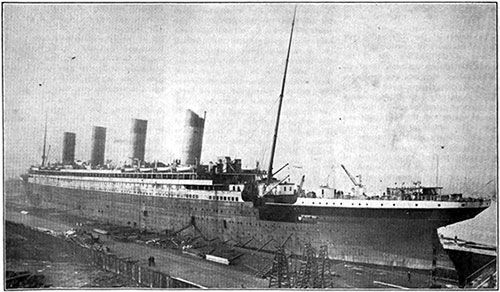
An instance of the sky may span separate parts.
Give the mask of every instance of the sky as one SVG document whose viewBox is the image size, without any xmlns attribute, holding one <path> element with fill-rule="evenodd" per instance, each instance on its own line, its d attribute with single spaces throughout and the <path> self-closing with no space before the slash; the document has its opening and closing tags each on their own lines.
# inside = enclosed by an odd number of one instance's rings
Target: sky
<svg viewBox="0 0 500 292">
<path fill-rule="evenodd" d="M 89 160 L 92 125 L 107 127 L 106 158 L 118 162 L 128 158 L 131 118 L 148 119 L 145 160 L 169 162 L 180 156 L 185 110 L 190 108 L 201 115 L 207 111 L 201 161 L 208 163 L 223 155 L 242 159 L 243 166 L 255 167 L 257 161 L 267 169 L 293 14 L 294 4 L 7 4 L 3 3 L 3 74 L 4 172 L 6 177 L 15 176 L 41 161 L 45 115 L 48 121 L 49 162 L 61 160 L 63 131 L 76 132 L 76 159 Z M 280 175 L 290 174 L 295 182 L 304 173 L 308 188 L 327 183 L 338 188 L 347 189 L 353 186 L 339 165 L 344 164 L 353 175 L 360 175 L 368 191 L 378 191 L 392 185 L 420 181 L 425 185 L 441 185 L 449 192 L 490 195 L 497 189 L 497 110 L 496 7 L 494 3 L 394 4 L 298 4 L 275 159 L 274 170 L 291 163 Z"/>
</svg>

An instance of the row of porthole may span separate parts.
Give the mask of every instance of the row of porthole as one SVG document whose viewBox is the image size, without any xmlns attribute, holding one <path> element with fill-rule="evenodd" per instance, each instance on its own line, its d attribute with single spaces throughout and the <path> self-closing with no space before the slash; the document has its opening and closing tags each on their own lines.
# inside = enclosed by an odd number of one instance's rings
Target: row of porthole
<svg viewBox="0 0 500 292">
<path fill-rule="evenodd" d="M 239 201 L 239 198 L 237 197 L 216 196 L 209 196 L 210 201 L 211 200 L 215 200 L 234 201 Z M 125 190 L 121 189 L 120 192 L 131 193 L 149 196 L 153 194 L 151 193 L 144 192 L 133 190 Z M 183 196 L 179 194 L 175 195 L 164 195 L 160 193 L 160 197 L 161 195 L 165 196 L 172 197 L 182 198 Z M 193 195 L 190 194 L 186 195 L 186 198 L 192 198 L 197 199 L 200 197 L 197 195 Z M 101 190 L 101 189 L 90 186 L 90 190 Z"/>
<path fill-rule="evenodd" d="M 437 207 L 441 207 L 441 204 L 437 204 Z M 464 205 L 466 204 L 461 204 L 462 207 L 466 206 Z M 363 204 L 359 203 L 359 207 L 360 206 Z M 419 204 L 415 204 L 416 208 L 418 205 Z M 354 203 L 352 203 L 352 206 L 354 206 Z M 368 206 L 368 203 L 366 203 L 366 206 Z M 384 206 L 384 204 L 381 204 L 381 206 Z M 393 204 L 393 206 L 396 206 L 396 204 Z M 335 203 L 334 203 L 331 205 L 335 205 Z M 314 205 L 314 202 L 311 203 Z M 325 204 L 328 205 L 328 202 Z M 301 203 L 304 204 L 304 202 Z M 318 203 L 321 204 L 321 202 Z M 339 204 L 342 205 L 342 203 Z"/>
<path fill-rule="evenodd" d="M 69 185 L 65 187 L 67 187 L 84 189 L 97 190 L 108 191 L 110 190 L 115 192 L 130 193 L 138 194 L 143 195 L 152 195 L 152 193 L 148 192 L 143 192 L 140 190 L 136 190 L 139 188 L 143 189 L 146 188 L 151 189 L 152 187 L 151 185 L 143 184 L 139 186 L 141 184 L 135 184 L 138 186 L 130 186 L 126 185 L 125 188 L 119 188 L 119 190 L 116 190 L 117 186 L 105 185 L 109 187 L 102 187 L 102 184 L 97 186 L 96 186 L 92 184 L 85 186 L 84 187 L 82 182 L 78 185 Z M 58 185 L 57 183 L 51 184 L 47 179 L 47 184 L 56 186 Z M 177 185 L 173 185 L 177 188 L 173 188 L 176 189 L 182 189 Z M 177 197 L 182 197 L 178 193 Z M 193 195 L 197 197 L 198 199 L 198 195 Z M 161 195 L 163 194 L 159 193 L 157 194 Z M 129 184 L 132 185 L 134 184 Z"/>
<path fill-rule="evenodd" d="M 209 196 L 209 200 L 215 200 L 232 201 L 239 201 L 239 198 L 238 197 L 234 197 L 218 196 Z"/>
<path fill-rule="evenodd" d="M 83 177 L 93 177 L 116 178 L 127 178 L 148 179 L 196 179 L 196 174 L 153 174 L 131 173 L 74 173 L 49 172 L 48 175 L 59 175 Z M 41 177 L 48 178 L 43 176 L 43 173 Z M 65 177 L 61 179 L 66 179 Z M 72 179 L 71 177 L 67 179 Z"/>
<path fill-rule="evenodd" d="M 98 186 L 91 185 L 84 187 L 81 185 L 86 184 L 85 181 L 78 181 L 78 185 L 73 185 L 71 181 L 68 181 L 68 187 L 79 188 L 103 189 L 104 190 L 113 189 L 113 191 L 131 193 L 137 193 L 137 188 L 145 189 L 150 189 L 155 188 L 150 184 L 128 183 L 114 182 L 108 183 L 104 182 L 97 182 L 101 184 Z M 166 189 L 181 190 L 186 188 L 182 185 L 168 185 L 168 187 L 166 185 L 159 189 Z M 213 190 L 213 186 L 200 186 L 200 188 L 195 188 L 202 190 Z M 50 184 L 50 182 L 47 178 L 46 182 Z M 58 185 L 56 181 L 53 185 Z M 119 188 L 119 191 L 114 189 Z M 102 187 L 103 183 L 105 187 Z M 120 189 L 119 186 L 123 186 Z"/>
<path fill-rule="evenodd" d="M 132 183 L 110 182 L 111 183 L 103 182 L 98 182 L 96 183 L 104 184 L 109 187 L 115 187 L 116 189 L 116 185 L 120 185 L 125 186 L 125 190 L 122 189 L 124 188 L 120 188 L 119 192 L 132 192 L 137 193 L 137 191 L 133 188 L 146 188 L 150 189 L 153 188 L 153 185 L 149 184 Z M 163 187 L 163 189 L 174 189 L 178 190 L 180 189 L 184 189 L 185 187 L 181 185 L 168 185 L 168 187 L 167 188 Z M 202 188 L 200 189 L 212 190 L 211 186 L 201 186 Z M 96 188 L 94 185 L 88 186 L 93 189 Z M 84 184 L 86 182 L 82 181 L 79 181 L 80 184 Z M 47 183 L 50 179 L 46 179 Z M 68 182 L 73 182 L 69 180 L 68 180 L 67 181 Z M 59 180 L 59 177 L 55 179 Z M 65 179 L 61 179 L 65 181 L 66 181 Z"/>
</svg>

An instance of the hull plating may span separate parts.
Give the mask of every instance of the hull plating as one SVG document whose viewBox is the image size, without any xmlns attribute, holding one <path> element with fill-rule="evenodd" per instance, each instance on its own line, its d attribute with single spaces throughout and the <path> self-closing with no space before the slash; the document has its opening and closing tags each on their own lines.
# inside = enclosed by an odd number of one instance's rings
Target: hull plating
<svg viewBox="0 0 500 292">
<path fill-rule="evenodd" d="M 94 218 L 116 224 L 133 226 L 155 231 L 177 230 L 189 224 L 193 219 L 197 227 L 209 238 L 218 237 L 225 241 L 232 240 L 241 244 L 249 242 L 246 247 L 259 248 L 269 242 L 263 249 L 271 251 L 291 235 L 285 247 L 296 254 L 302 254 L 304 245 L 308 243 L 317 248 L 324 244 L 328 246 L 330 258 L 345 261 L 428 270 L 433 268 L 433 259 L 442 249 L 437 236 L 435 227 L 420 220 L 409 220 L 405 218 L 389 218 L 343 216 L 320 217 L 321 220 L 305 222 L 281 222 L 261 219 L 261 212 L 271 212 L 268 208 L 260 211 L 249 202 L 230 202 L 193 200 L 86 190 L 81 190 L 27 183 L 26 189 L 32 204 L 43 207 L 55 207 L 81 216 Z M 290 212 L 290 210 L 275 209 L 276 212 Z"/>
</svg>

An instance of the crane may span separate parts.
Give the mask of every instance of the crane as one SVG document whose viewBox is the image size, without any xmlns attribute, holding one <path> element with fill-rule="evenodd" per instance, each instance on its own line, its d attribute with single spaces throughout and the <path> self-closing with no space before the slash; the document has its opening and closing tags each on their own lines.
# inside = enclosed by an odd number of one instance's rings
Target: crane
<svg viewBox="0 0 500 292">
<path fill-rule="evenodd" d="M 341 166 L 354 185 L 360 188 L 364 187 L 363 186 L 361 183 L 361 178 L 359 182 L 357 182 L 355 178 L 351 175 L 345 167 L 345 166 L 341 164 Z"/>
</svg>

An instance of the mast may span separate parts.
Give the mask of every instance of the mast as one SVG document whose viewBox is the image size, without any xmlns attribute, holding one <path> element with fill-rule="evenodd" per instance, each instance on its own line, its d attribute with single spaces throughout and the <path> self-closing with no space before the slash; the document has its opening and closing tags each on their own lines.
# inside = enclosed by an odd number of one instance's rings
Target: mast
<svg viewBox="0 0 500 292">
<path fill-rule="evenodd" d="M 296 12 L 296 7 L 295 7 L 293 19 L 292 23 L 290 36 L 289 43 L 286 60 L 283 79 L 279 102 L 279 104 L 276 121 L 272 146 L 270 160 L 267 175 L 267 184 L 270 184 L 273 175 L 272 170 L 275 151 L 276 146 L 279 123 L 283 99 L 284 95 L 286 78 L 289 59 L 290 52 L 291 48 L 293 32 L 295 20 Z"/>
<path fill-rule="evenodd" d="M 47 115 L 46 113 L 45 122 L 44 139 L 43 149 L 42 158 L 42 166 L 45 166 L 46 154 L 46 146 L 47 130 Z"/>
</svg>

